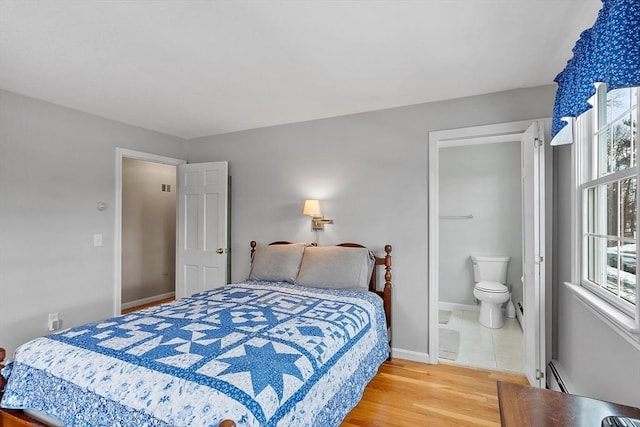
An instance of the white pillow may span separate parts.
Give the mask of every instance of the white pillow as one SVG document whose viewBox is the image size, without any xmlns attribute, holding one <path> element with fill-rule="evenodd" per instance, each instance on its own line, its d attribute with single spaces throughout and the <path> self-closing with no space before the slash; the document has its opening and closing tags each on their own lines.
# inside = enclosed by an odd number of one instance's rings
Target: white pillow
<svg viewBox="0 0 640 427">
<path fill-rule="evenodd" d="M 305 247 L 304 243 L 293 243 L 278 245 L 258 246 L 254 254 L 249 280 L 280 281 L 285 281 L 294 283 L 295 279 L 298 274 Z"/>
<path fill-rule="evenodd" d="M 373 255 L 367 248 L 358 248 L 334 246 L 324 246 L 320 247 L 306 247 L 298 275 L 296 279 L 296 284 L 303 286 L 322 288 L 341 289 L 368 289 L 375 261 Z"/>
</svg>

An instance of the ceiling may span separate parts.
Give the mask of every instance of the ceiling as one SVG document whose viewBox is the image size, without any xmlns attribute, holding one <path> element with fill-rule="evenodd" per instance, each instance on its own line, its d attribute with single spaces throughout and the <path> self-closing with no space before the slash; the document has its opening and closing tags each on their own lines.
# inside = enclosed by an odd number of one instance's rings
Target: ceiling
<svg viewBox="0 0 640 427">
<path fill-rule="evenodd" d="M 191 138 L 493 92 L 549 84 L 571 56 L 571 50 L 581 31 L 592 26 L 602 4 L 600 0 L 422 0 L 289 1 L 67 0 L 0 0 L 0 88 L 134 125 L 185 138 Z"/>
</svg>

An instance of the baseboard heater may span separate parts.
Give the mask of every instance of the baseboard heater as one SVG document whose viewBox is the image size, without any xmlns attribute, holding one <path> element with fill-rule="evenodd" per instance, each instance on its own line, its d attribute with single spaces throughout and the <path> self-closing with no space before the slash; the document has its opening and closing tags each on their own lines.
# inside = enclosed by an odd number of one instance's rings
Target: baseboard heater
<svg viewBox="0 0 640 427">
<path fill-rule="evenodd" d="M 558 361 L 554 359 L 548 364 L 547 369 L 547 388 L 565 393 L 571 393 L 571 388 L 568 382 L 567 374 L 566 373 Z"/>
<path fill-rule="evenodd" d="M 517 302 L 516 313 L 516 317 L 519 323 L 522 330 L 524 331 L 524 310 L 521 302 Z"/>
</svg>

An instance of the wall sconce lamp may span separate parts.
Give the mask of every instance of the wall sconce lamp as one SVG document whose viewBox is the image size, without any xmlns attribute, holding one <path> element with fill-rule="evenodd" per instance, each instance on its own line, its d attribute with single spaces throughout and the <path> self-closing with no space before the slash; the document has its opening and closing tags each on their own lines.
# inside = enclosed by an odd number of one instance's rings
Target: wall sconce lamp
<svg viewBox="0 0 640 427">
<path fill-rule="evenodd" d="M 324 219 L 320 207 L 318 200 L 305 200 L 303 211 L 303 215 L 308 215 L 312 217 L 312 230 L 317 231 L 324 230 L 324 224 L 333 224 L 333 220 Z"/>
</svg>

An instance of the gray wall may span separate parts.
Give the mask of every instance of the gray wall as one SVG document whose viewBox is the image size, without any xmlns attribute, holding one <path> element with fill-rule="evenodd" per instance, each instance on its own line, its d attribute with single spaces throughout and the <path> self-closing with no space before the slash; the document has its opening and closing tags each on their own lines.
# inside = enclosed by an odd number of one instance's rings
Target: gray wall
<svg viewBox="0 0 640 427">
<path fill-rule="evenodd" d="M 358 240 L 380 252 L 384 243 L 394 244 L 394 346 L 419 352 L 427 352 L 427 143 L 429 131 L 545 117 L 550 116 L 556 86 L 547 86 L 236 133 L 189 141 L 187 148 L 190 161 L 229 160 L 232 177 L 232 242 L 234 249 L 233 280 L 247 277 L 249 261 L 248 243 L 252 238 L 264 242 L 279 239 L 311 241 L 309 218 L 301 215 L 304 198 L 322 198 L 325 215 L 336 220 L 321 236 L 321 244 Z M 0 90 L 0 295 L 0 343 L 11 353 L 21 342 L 46 333 L 47 313 L 59 311 L 65 328 L 110 316 L 113 312 L 115 146 L 178 158 L 186 157 L 185 141 Z M 579 393 L 639 405 L 640 353 L 582 306 L 559 284 L 569 279 L 569 149 L 556 148 L 556 260 L 558 280 L 554 284 L 558 328 L 555 352 Z M 102 232 L 105 246 L 93 248 L 92 235 Z M 101 213 L 95 208 L 98 201 L 108 202 L 108 209 Z"/>
<path fill-rule="evenodd" d="M 0 299 L 0 343 L 11 354 L 16 346 L 30 339 L 47 333 L 47 313 L 59 312 L 64 328 L 112 316 L 114 304 L 114 246 L 115 148 L 120 147 L 179 158 L 185 158 L 185 142 L 177 138 L 123 124 L 6 91 L 0 91 Z M 93 247 L 93 234 L 103 234 L 103 247 Z M 101 212 L 95 207 L 98 201 L 107 202 L 107 209 Z"/>
<path fill-rule="evenodd" d="M 486 95 L 253 130 L 192 140 L 188 144 L 188 161 L 195 162 L 228 160 L 232 179 L 232 238 L 233 258 L 232 281 L 247 278 L 249 267 L 249 242 L 253 239 L 263 243 L 280 239 L 311 242 L 310 219 L 302 215 L 303 200 L 307 198 L 320 198 L 325 217 L 336 220 L 334 225 L 327 225 L 320 237 L 321 245 L 347 241 L 360 242 L 381 253 L 385 243 L 393 244 L 394 322 L 394 347 L 426 354 L 428 335 L 427 263 L 428 169 L 428 131 L 541 118 L 551 116 L 555 93 L 554 85 Z"/>
<path fill-rule="evenodd" d="M 474 215 L 472 220 L 440 220 L 440 274 L 439 292 L 441 302 L 473 305 L 474 276 L 470 255 L 496 256 L 511 256 L 507 272 L 507 284 L 513 286 L 513 302 L 522 301 L 522 250 L 521 167 L 520 144 L 511 142 L 446 148 L 439 150 L 439 181 L 440 215 Z"/>
<path fill-rule="evenodd" d="M 122 180 L 122 304 L 170 293 L 175 291 L 176 222 L 176 166 L 160 164 L 123 157 Z M 162 191 L 162 184 L 169 184 L 171 191 Z"/>
<path fill-rule="evenodd" d="M 640 407 L 640 351 L 620 336 L 581 303 L 563 283 L 571 280 L 571 245 L 570 186 L 571 150 L 569 146 L 554 148 L 557 219 L 555 256 L 558 280 L 554 284 L 557 303 L 555 308 L 557 333 L 554 338 L 556 351 L 554 355 L 567 373 L 575 393 L 625 404 Z"/>
</svg>

